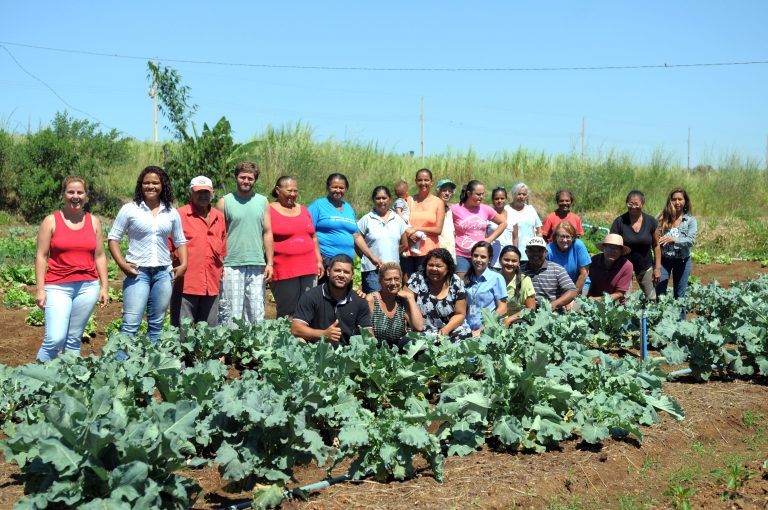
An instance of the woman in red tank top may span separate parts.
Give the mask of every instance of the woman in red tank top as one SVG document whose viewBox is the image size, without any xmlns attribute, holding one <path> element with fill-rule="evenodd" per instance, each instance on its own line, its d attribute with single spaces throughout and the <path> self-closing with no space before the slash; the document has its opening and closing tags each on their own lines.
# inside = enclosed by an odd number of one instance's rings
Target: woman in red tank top
<svg viewBox="0 0 768 510">
<path fill-rule="evenodd" d="M 79 177 L 67 177 L 62 184 L 64 207 L 45 218 L 41 224 L 38 235 L 35 265 L 37 286 L 36 299 L 38 305 L 45 310 L 45 337 L 37 356 L 37 361 L 47 361 L 56 357 L 61 350 L 67 350 L 79 354 L 82 334 L 98 299 L 102 306 L 108 301 L 107 274 L 107 264 L 100 221 L 84 210 L 88 193 L 86 181 Z"/>
</svg>

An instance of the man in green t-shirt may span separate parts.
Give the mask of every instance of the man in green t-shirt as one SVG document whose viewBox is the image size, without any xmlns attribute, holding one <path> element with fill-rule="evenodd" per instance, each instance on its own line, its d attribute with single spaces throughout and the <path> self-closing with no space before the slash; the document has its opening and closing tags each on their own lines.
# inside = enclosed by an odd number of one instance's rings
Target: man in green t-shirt
<svg viewBox="0 0 768 510">
<path fill-rule="evenodd" d="M 266 285 L 272 278 L 273 266 L 273 240 L 267 198 L 253 191 L 253 187 L 261 172 L 255 163 L 249 161 L 237 164 L 234 173 L 237 185 L 236 192 L 227 194 L 219 200 L 215 207 L 225 215 L 227 235 L 227 253 L 224 260 L 224 273 L 221 290 L 220 305 L 220 324 L 231 324 L 234 319 L 241 319 L 248 323 L 263 320 Z"/>
</svg>

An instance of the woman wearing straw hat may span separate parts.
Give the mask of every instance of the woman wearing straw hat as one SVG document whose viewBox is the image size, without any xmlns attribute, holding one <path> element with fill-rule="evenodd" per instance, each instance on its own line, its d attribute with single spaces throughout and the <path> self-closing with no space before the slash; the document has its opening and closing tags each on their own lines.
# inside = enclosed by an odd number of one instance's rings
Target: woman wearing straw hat
<svg viewBox="0 0 768 510">
<path fill-rule="evenodd" d="M 611 300 L 619 300 L 623 303 L 631 283 L 633 271 L 633 265 L 624 257 L 632 250 L 624 245 L 622 236 L 615 234 L 609 234 L 596 246 L 603 252 L 593 256 L 590 268 L 591 283 L 588 293 L 589 299 L 601 300 L 607 293 Z"/>
</svg>

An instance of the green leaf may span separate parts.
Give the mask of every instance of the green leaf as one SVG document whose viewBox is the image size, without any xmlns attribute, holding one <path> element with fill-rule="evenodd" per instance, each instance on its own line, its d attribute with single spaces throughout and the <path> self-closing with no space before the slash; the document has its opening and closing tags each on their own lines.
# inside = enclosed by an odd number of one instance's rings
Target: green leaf
<svg viewBox="0 0 768 510">
<path fill-rule="evenodd" d="M 78 472 L 83 457 L 71 449 L 66 447 L 57 438 L 46 438 L 40 440 L 39 445 L 40 456 L 43 461 L 54 465 L 60 475 L 72 475 Z"/>
<path fill-rule="evenodd" d="M 419 448 L 423 448 L 429 444 L 429 435 L 422 425 L 412 425 L 404 428 L 398 435 L 398 439 L 407 445 Z"/>
<path fill-rule="evenodd" d="M 514 416 L 504 416 L 494 422 L 492 433 L 494 436 L 498 437 L 502 444 L 512 447 L 516 447 L 523 439 L 525 435 L 522 425 L 519 420 Z"/>
<path fill-rule="evenodd" d="M 273 484 L 268 486 L 258 486 L 254 493 L 252 504 L 253 508 L 258 510 L 265 509 L 270 509 L 278 507 L 285 500 L 285 492 L 283 488 L 277 484 Z"/>
<path fill-rule="evenodd" d="M 587 443 L 594 444 L 599 443 L 603 440 L 609 437 L 610 433 L 608 427 L 604 425 L 596 424 L 592 422 L 588 422 L 581 427 L 579 431 L 582 437 Z"/>
<path fill-rule="evenodd" d="M 351 446 L 361 446 L 367 444 L 369 441 L 369 435 L 367 429 L 364 424 L 348 424 L 343 427 L 340 432 L 338 437 L 341 444 Z"/>
</svg>

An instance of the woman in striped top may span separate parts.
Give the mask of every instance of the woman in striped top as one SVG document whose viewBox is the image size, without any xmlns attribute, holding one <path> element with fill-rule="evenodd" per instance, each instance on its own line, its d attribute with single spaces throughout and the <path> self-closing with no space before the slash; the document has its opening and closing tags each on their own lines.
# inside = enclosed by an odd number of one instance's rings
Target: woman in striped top
<svg viewBox="0 0 768 510">
<path fill-rule="evenodd" d="M 401 341 L 409 330 L 420 331 L 424 330 L 424 321 L 420 310 L 416 302 L 415 295 L 410 289 L 402 287 L 402 271 L 398 263 L 392 262 L 386 262 L 381 265 L 378 273 L 381 290 L 373 292 L 367 295 L 367 299 L 371 313 L 374 333 L 380 344 L 400 345 Z"/>
</svg>

